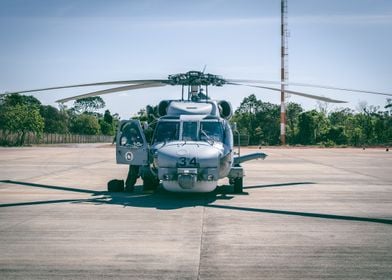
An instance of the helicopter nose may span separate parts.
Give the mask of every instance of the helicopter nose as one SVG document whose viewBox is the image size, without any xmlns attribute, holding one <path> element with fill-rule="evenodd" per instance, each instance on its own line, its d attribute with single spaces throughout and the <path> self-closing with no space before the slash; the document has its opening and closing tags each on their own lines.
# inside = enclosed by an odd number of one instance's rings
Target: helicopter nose
<svg viewBox="0 0 392 280">
<path fill-rule="evenodd" d="M 208 144 L 203 143 L 191 144 L 187 143 L 186 145 L 182 144 L 173 144 L 167 145 L 157 150 L 157 167 L 162 168 L 180 168 L 184 167 L 195 168 L 219 167 L 219 159 L 221 155 L 221 151 L 215 147 Z"/>
<path fill-rule="evenodd" d="M 156 166 L 158 169 L 158 177 L 162 182 L 165 189 L 172 191 L 211 191 L 216 188 L 219 177 L 219 168 L 221 153 L 219 149 L 208 144 L 200 143 L 191 144 L 187 143 L 186 145 L 180 144 L 175 144 L 167 145 L 157 151 Z"/>
</svg>

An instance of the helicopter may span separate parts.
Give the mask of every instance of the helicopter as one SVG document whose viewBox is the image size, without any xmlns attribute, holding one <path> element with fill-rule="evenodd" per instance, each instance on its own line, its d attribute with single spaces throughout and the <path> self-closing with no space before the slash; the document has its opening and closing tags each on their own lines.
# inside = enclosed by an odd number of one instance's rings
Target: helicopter
<svg viewBox="0 0 392 280">
<path fill-rule="evenodd" d="M 230 124 L 230 119 L 233 114 L 233 110 L 230 102 L 223 100 L 212 100 L 208 94 L 209 86 L 219 86 L 229 85 L 244 86 L 281 92 L 281 89 L 269 86 L 269 84 L 292 85 L 392 96 L 392 94 L 379 92 L 317 85 L 257 80 L 223 79 L 223 77 L 199 71 L 189 71 L 185 73 L 169 75 L 167 79 L 158 79 L 115 81 L 52 87 L 14 92 L 4 94 L 23 93 L 80 87 L 95 86 L 122 85 L 118 87 L 101 90 L 62 99 L 55 101 L 61 103 L 84 98 L 123 91 L 166 86 L 182 86 L 181 98 L 176 100 L 162 100 L 157 107 L 159 117 L 156 121 L 155 129 L 150 144 L 147 140 L 144 130 L 147 126 L 143 126 L 138 119 L 123 120 L 119 123 L 115 138 L 116 142 L 116 163 L 130 166 L 124 185 L 124 180 L 113 180 L 108 183 L 108 190 L 117 192 L 126 191 L 132 192 L 138 178 L 142 177 L 144 189 L 155 190 L 160 184 L 166 191 L 177 192 L 211 192 L 217 189 L 219 180 L 227 177 L 235 193 L 243 193 L 243 184 L 244 170 L 241 164 L 246 161 L 258 159 L 265 159 L 267 155 L 261 152 L 242 155 L 234 151 L 233 131 L 236 132 L 236 127 Z M 346 101 L 285 89 L 286 93 L 331 103 L 347 103 Z M 146 112 L 151 115 L 152 108 L 148 106 Z"/>
</svg>

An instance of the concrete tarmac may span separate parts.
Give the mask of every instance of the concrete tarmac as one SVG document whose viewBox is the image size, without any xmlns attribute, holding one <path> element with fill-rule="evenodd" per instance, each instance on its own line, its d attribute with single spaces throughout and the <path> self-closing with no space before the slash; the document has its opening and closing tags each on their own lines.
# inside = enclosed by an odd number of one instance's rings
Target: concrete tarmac
<svg viewBox="0 0 392 280">
<path fill-rule="evenodd" d="M 125 178 L 128 166 L 115 164 L 114 148 L 109 145 L 86 145 L 55 147 L 0 148 L 0 279 L 392 279 L 392 153 L 381 149 L 302 149 L 268 148 L 261 150 L 269 155 L 267 159 L 244 163 L 246 175 L 244 182 L 246 194 L 233 195 L 222 190 L 216 194 L 186 195 L 163 192 L 143 192 L 140 180 L 135 193 L 107 193 L 106 188 L 108 180 Z M 242 149 L 242 154 L 249 153 L 250 149 Z"/>
</svg>

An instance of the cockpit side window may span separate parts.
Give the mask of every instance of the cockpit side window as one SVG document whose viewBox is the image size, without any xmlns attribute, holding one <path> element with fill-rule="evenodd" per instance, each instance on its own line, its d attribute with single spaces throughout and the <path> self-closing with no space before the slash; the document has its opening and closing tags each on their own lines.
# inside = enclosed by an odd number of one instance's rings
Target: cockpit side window
<svg viewBox="0 0 392 280">
<path fill-rule="evenodd" d="M 182 140 L 189 141 L 197 141 L 198 139 L 197 126 L 197 122 L 191 122 L 185 121 L 187 122 L 183 122 Z"/>
<path fill-rule="evenodd" d="M 171 121 L 173 122 L 159 122 L 155 131 L 153 141 L 152 143 L 167 142 L 174 141 L 179 139 L 179 122 L 175 122 Z"/>
<path fill-rule="evenodd" d="M 134 123 L 126 123 L 122 128 L 122 134 L 121 138 L 120 145 L 125 146 L 143 146 L 143 139 L 139 130 L 138 126 Z"/>
<path fill-rule="evenodd" d="M 205 141 L 211 140 L 216 141 L 223 142 L 223 131 L 222 124 L 219 122 L 201 122 L 200 125 L 200 140 Z"/>
</svg>

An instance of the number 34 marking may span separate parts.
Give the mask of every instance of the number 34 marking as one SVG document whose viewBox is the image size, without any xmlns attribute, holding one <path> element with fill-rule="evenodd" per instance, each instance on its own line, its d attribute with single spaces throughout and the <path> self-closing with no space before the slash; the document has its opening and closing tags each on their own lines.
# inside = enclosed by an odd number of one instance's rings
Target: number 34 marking
<svg viewBox="0 0 392 280">
<path fill-rule="evenodd" d="M 189 159 L 185 157 L 180 157 L 178 160 L 178 166 L 181 167 L 192 166 L 196 167 L 197 166 L 197 162 L 195 157 L 194 157 L 190 159 Z"/>
</svg>

